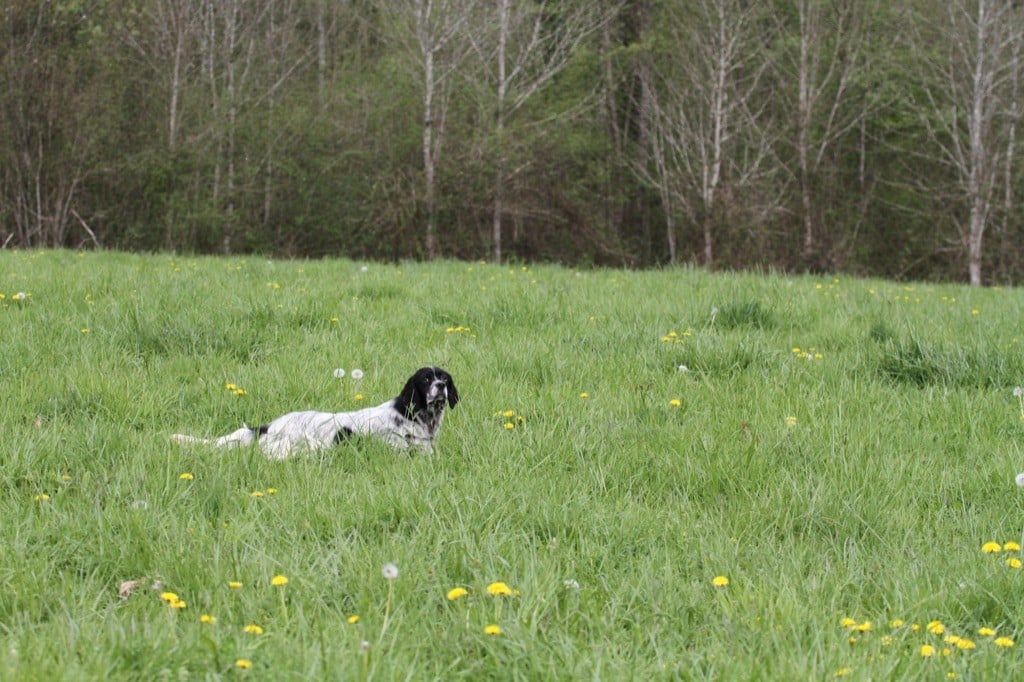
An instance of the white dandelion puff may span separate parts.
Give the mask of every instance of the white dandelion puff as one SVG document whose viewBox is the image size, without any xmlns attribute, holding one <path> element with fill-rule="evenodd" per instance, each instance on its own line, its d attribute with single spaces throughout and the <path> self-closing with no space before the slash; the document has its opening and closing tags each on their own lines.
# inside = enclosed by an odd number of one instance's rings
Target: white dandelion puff
<svg viewBox="0 0 1024 682">
<path fill-rule="evenodd" d="M 345 376 L 346 372 L 344 368 L 338 368 L 333 371 L 333 376 L 336 378 L 342 378 Z"/>
<path fill-rule="evenodd" d="M 363 370 L 356 368 L 351 371 L 351 375 L 352 379 L 357 380 L 363 378 L 364 374 Z"/>
<path fill-rule="evenodd" d="M 394 563 L 390 562 L 382 566 L 382 574 L 384 578 L 388 580 L 392 580 L 397 579 L 399 573 L 398 568 Z"/>
</svg>

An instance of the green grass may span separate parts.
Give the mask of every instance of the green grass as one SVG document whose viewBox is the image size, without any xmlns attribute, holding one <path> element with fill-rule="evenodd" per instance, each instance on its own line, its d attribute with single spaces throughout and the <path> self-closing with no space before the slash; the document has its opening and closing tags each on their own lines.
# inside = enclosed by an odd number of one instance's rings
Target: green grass
<svg viewBox="0 0 1024 682">
<path fill-rule="evenodd" d="M 446 263 L 391 265 L 41 252 L 0 252 L 0 656 L 0 677 L 7 679 L 257 678 L 262 679 L 825 679 L 848 671 L 851 679 L 1012 679 L 1022 675 L 1024 572 L 1005 564 L 1019 552 L 982 553 L 982 543 L 1020 541 L 1024 495 L 1013 480 L 1024 467 L 1022 407 L 1012 390 L 1024 381 L 1024 292 L 827 278 L 713 274 L 691 269 L 636 272 Z M 453 373 L 463 400 L 448 416 L 434 456 L 400 454 L 369 440 L 279 463 L 250 450 L 223 452 L 172 446 L 170 433 L 219 434 L 299 408 L 352 409 L 390 399 L 413 369 L 439 363 Z M 924 630 L 934 620 L 977 646 L 965 651 Z M 172 610 L 149 585 L 157 579 L 187 605 Z M 505 581 L 517 595 L 490 597 L 486 586 Z M 127 599 L 117 597 L 122 581 L 147 580 Z M 1018 642 L 999 648 L 981 626 Z M 842 618 L 872 625 L 866 633 L 843 627 Z M 396 563 L 400 577 L 385 581 L 380 568 Z M 459 585 L 470 594 L 450 603 L 445 593 Z"/>
</svg>

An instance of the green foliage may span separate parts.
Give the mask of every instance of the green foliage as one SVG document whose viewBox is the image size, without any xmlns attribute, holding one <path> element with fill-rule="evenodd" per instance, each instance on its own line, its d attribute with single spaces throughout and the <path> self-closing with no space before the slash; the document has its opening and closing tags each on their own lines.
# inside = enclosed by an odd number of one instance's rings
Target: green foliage
<svg viewBox="0 0 1024 682">
<path fill-rule="evenodd" d="M 646 272 L 479 265 L 191 258 L 54 251 L 0 253 L 0 423 L 4 455 L 0 464 L 0 576 L 4 577 L 2 674 L 5 678 L 120 679 L 229 676 L 246 660 L 253 674 L 279 679 L 322 678 L 566 679 L 599 678 L 826 679 L 848 670 L 854 679 L 1013 678 L 1021 665 L 1019 646 L 999 647 L 980 627 L 1021 642 L 1022 571 L 1007 565 L 1020 551 L 981 552 L 982 543 L 1018 540 L 1023 499 L 1012 478 L 1022 468 L 1019 338 L 1021 291 L 904 286 L 878 281 L 720 274 L 680 268 Z M 170 433 L 218 434 L 301 407 L 348 410 L 390 399 L 412 368 L 438 362 L 453 372 L 464 401 L 448 415 L 434 456 L 399 453 L 369 439 L 279 463 L 249 449 L 222 452 L 171 445 Z M 925 631 L 932 620 L 976 645 L 971 651 Z M 499 580 L 515 591 L 510 597 L 487 594 Z M 400 570 L 392 582 L 380 573 L 389 561 Z M 160 599 L 172 591 L 184 608 Z"/>
</svg>

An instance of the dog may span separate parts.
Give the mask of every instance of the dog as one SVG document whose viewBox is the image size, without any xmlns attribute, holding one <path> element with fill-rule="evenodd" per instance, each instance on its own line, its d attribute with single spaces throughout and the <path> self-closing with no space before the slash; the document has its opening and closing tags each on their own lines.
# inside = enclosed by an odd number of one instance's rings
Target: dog
<svg viewBox="0 0 1024 682">
<path fill-rule="evenodd" d="M 274 459 L 285 459 L 294 454 L 322 450 L 343 442 L 354 436 L 370 435 L 380 438 L 397 449 L 417 449 L 429 454 L 439 433 L 446 406 L 453 409 L 459 401 L 459 394 L 450 374 L 439 367 L 431 366 L 419 369 L 410 377 L 398 396 L 379 405 L 351 412 L 298 411 L 283 415 L 264 425 L 254 428 L 246 426 L 224 436 L 210 439 L 180 434 L 171 435 L 171 441 L 183 444 L 203 444 L 221 448 L 247 446 L 256 442 L 267 456 Z"/>
</svg>

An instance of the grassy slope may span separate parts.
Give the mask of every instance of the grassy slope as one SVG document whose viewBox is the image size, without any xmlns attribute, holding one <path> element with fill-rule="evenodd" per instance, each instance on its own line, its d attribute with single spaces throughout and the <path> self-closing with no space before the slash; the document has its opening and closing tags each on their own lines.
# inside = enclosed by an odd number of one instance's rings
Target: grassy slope
<svg viewBox="0 0 1024 682">
<path fill-rule="evenodd" d="M 1012 388 L 1024 380 L 1020 292 L 849 280 L 720 274 L 684 269 L 655 272 L 583 271 L 444 263 L 391 266 L 335 261 L 296 263 L 59 252 L 0 253 L 0 579 L 0 676 L 13 677 L 120 678 L 235 675 L 238 657 L 253 662 L 249 675 L 271 678 L 757 678 L 820 679 L 849 671 L 853 678 L 1020 675 L 1024 630 L 1020 615 L 1022 571 L 1005 566 L 1018 553 L 982 554 L 982 542 L 1019 540 L 1024 493 L 1014 486 L 1024 425 Z M 183 451 L 166 440 L 176 430 L 214 435 L 300 407 L 348 410 L 390 398 L 414 368 L 437 363 L 453 372 L 464 400 L 449 416 L 435 457 L 407 456 L 370 441 L 286 462 L 270 462 L 256 452 Z M 174 612 L 148 589 L 118 600 L 119 582 L 157 576 L 188 605 Z M 923 630 L 933 619 L 977 645 L 964 651 Z M 983 625 L 1021 642 L 1005 649 L 975 632 Z M 484 593 L 491 581 L 506 581 L 520 596 L 498 599 Z M 332 378 L 335 367 L 364 369 L 362 380 Z M 873 625 L 863 634 L 840 626 L 843 616 Z M 390 560 L 401 574 L 390 584 L 379 571 Z M 470 596 L 448 603 L 445 592 L 465 586 Z M 276 573 L 290 578 L 283 589 L 269 586 Z M 492 622 L 504 629 L 496 638 L 482 632 Z M 934 658 L 919 655 L 925 643 L 938 647 Z M 262 636 L 242 631 L 251 622 L 265 628 Z"/>
</svg>

